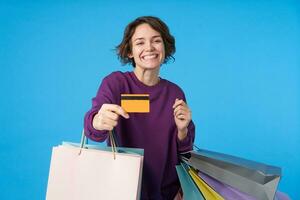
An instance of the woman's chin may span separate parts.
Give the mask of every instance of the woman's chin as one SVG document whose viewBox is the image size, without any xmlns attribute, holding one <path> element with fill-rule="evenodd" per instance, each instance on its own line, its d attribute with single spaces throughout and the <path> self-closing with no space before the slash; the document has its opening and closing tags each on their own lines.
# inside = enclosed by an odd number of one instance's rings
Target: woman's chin
<svg viewBox="0 0 300 200">
<path fill-rule="evenodd" d="M 160 68 L 161 63 L 157 62 L 153 63 L 143 63 L 143 65 L 136 65 L 141 67 L 139 68 L 148 69 L 156 69 Z"/>
</svg>

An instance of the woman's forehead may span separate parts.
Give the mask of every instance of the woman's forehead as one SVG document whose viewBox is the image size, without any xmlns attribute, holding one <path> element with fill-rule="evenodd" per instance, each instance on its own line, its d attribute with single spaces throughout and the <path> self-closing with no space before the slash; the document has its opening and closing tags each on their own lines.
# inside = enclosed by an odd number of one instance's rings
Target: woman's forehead
<svg viewBox="0 0 300 200">
<path fill-rule="evenodd" d="M 150 38 L 161 37 L 161 34 L 150 26 L 150 25 L 145 23 L 143 24 L 142 24 L 136 27 L 135 31 L 132 37 L 132 39 L 133 41 L 139 39 L 145 39 Z"/>
</svg>

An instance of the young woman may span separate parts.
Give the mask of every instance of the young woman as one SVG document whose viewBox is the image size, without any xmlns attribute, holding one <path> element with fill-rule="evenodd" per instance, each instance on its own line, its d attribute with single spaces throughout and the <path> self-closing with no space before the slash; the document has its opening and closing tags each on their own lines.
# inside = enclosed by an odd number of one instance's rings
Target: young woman
<svg viewBox="0 0 300 200">
<path fill-rule="evenodd" d="M 167 62 L 175 52 L 175 39 L 170 33 L 166 24 L 157 17 L 145 16 L 136 19 L 127 26 L 125 30 L 123 40 L 117 47 L 119 58 L 123 64 L 132 64 L 133 68 L 133 72 L 114 72 L 107 76 L 103 79 L 96 96 L 92 100 L 92 108 L 86 113 L 84 123 L 86 137 L 101 142 L 105 140 L 108 136 L 108 131 L 114 129 L 118 139 L 119 146 L 126 147 L 140 148 L 144 149 L 144 160 L 141 199 L 151 199 L 155 200 L 166 199 L 174 199 L 180 189 L 180 184 L 176 172 L 175 165 L 179 163 L 178 154 L 192 149 L 195 135 L 195 127 L 191 119 L 191 112 L 186 103 L 185 95 L 179 86 L 171 82 L 160 77 L 159 74 L 161 65 Z M 150 113 L 128 113 L 120 106 L 121 98 L 121 94 L 149 94 L 150 104 Z"/>
</svg>

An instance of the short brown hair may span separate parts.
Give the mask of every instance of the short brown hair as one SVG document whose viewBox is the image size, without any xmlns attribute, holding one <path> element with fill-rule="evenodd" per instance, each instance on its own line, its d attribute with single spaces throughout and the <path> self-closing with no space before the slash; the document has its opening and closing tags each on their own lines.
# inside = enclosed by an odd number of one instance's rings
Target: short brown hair
<svg viewBox="0 0 300 200">
<path fill-rule="evenodd" d="M 161 36 L 163 40 L 165 48 L 165 58 L 163 63 L 167 63 L 170 59 L 176 60 L 173 56 L 176 50 L 175 45 L 175 38 L 170 34 L 168 26 L 160 19 L 158 17 L 148 16 L 141 16 L 143 17 L 139 17 L 130 23 L 129 23 L 125 29 L 122 41 L 116 48 L 117 54 L 122 64 L 126 64 L 130 63 L 131 64 L 135 67 L 135 63 L 133 57 L 132 59 L 127 56 L 132 53 L 132 48 L 131 39 L 135 31 L 136 27 L 140 25 L 145 23 L 150 25 L 153 29 L 160 33 Z"/>
</svg>

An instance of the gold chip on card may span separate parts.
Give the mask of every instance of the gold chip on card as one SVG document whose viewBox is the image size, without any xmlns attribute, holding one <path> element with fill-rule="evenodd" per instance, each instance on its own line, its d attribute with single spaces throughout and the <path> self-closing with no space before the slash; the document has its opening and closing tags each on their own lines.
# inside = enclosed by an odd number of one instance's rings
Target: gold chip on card
<svg viewBox="0 0 300 200">
<path fill-rule="evenodd" d="M 121 106 L 126 112 L 131 113 L 149 113 L 150 111 L 150 105 L 149 94 L 121 94 Z"/>
</svg>

